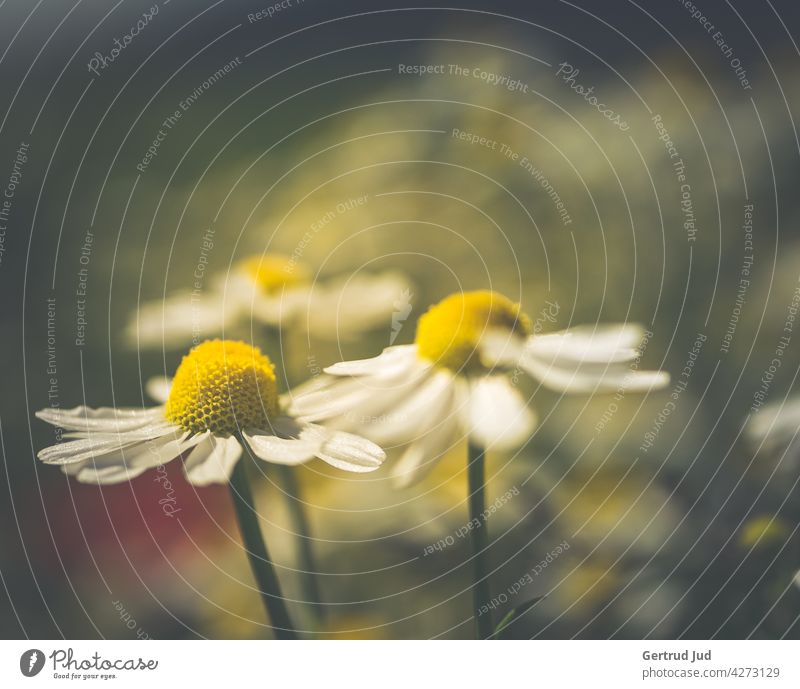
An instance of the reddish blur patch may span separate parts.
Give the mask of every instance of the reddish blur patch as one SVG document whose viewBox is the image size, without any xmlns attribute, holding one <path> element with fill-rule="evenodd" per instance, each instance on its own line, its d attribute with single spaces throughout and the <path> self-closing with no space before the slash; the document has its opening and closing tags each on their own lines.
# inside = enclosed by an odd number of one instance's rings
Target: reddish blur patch
<svg viewBox="0 0 800 689">
<path fill-rule="evenodd" d="M 228 488 L 224 485 L 197 488 L 186 481 L 179 461 L 172 461 L 127 483 L 103 487 L 83 484 L 63 476 L 42 483 L 42 496 L 35 495 L 28 504 L 34 517 L 32 521 L 24 520 L 40 537 L 25 542 L 30 556 L 46 566 L 59 567 L 59 558 L 67 570 L 82 567 L 94 568 L 92 557 L 101 571 L 122 568 L 141 572 L 163 567 L 167 561 L 177 561 L 224 541 L 236 535 Z M 43 518 L 48 522 L 52 535 L 52 543 L 41 538 Z"/>
</svg>

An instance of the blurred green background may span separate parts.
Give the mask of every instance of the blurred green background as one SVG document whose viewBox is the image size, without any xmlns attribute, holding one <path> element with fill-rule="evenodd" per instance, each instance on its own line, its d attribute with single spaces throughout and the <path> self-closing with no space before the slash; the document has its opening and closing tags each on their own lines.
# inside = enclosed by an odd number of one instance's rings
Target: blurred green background
<svg viewBox="0 0 800 689">
<path fill-rule="evenodd" d="M 798 464 L 756 452 L 741 433 L 783 331 L 799 276 L 798 249 L 797 12 L 792 2 L 739 2 L 706 8 L 752 86 L 744 89 L 722 48 L 681 3 L 467 3 L 459 10 L 307 0 L 253 22 L 248 16 L 261 9 L 248 2 L 167 2 L 115 60 L 93 75 L 86 64 L 97 51 L 105 55 L 155 1 L 116 4 L 7 2 L 0 6 L 0 187 L 20 172 L 0 253 L 3 487 L 0 491 L 0 633 L 5 637 L 242 638 L 268 635 L 224 487 L 195 489 L 168 465 L 181 518 L 168 519 L 157 504 L 164 492 L 151 471 L 127 486 L 82 486 L 36 461 L 34 452 L 54 442 L 53 430 L 32 416 L 47 405 L 148 406 L 142 384 L 152 376 L 174 372 L 182 352 L 136 350 L 122 332 L 137 304 L 190 287 L 205 232 L 215 229 L 207 276 L 225 276 L 237 259 L 268 251 L 291 253 L 315 222 L 350 199 L 366 196 L 368 202 L 337 216 L 305 246 L 302 258 L 320 279 L 348 272 L 402 270 L 412 282 L 412 311 L 396 343 L 412 342 L 415 322 L 431 302 L 460 289 L 492 288 L 520 301 L 534 320 L 549 303 L 559 305 L 544 331 L 585 323 L 639 321 L 652 332 L 641 365 L 666 370 L 685 385 L 649 448 L 642 448 L 672 390 L 638 396 L 561 397 L 523 381 L 542 422 L 530 443 L 515 456 L 490 456 L 489 499 L 519 491 L 491 520 L 493 591 L 509 598 L 502 611 L 533 597 L 546 595 L 512 630 L 520 638 L 798 637 L 800 592 L 791 582 L 800 565 Z M 465 539 L 425 557 L 424 550 L 467 522 L 464 447 L 457 447 L 426 481 L 402 492 L 391 486 L 386 469 L 356 480 L 313 463 L 301 471 L 326 605 L 324 622 L 310 619 L 298 588 L 296 544 L 287 524 L 287 503 L 267 466 L 257 488 L 261 516 L 288 599 L 310 636 L 364 638 L 470 637 L 469 544 Z M 391 321 L 360 340 L 320 342 L 284 333 L 284 378 L 297 383 L 334 361 L 374 355 L 390 343 Z M 766 393 L 771 403 L 791 394 L 800 361 L 796 332 Z M 629 126 L 623 132 L 557 73 L 562 62 Z M 176 122 L 143 172 L 136 169 L 163 123 L 199 87 L 203 92 Z M 85 343 L 76 345 L 80 269 L 87 268 Z M 454 129 L 499 142 L 519 158 L 459 139 Z M 656 115 L 685 165 L 685 182 L 677 179 Z M 746 263 L 745 206 L 753 204 L 753 264 Z M 402 74 L 399 65 L 442 65 L 446 74 Z M 247 336 L 273 350 L 279 344 L 255 324 Z M 516 90 L 491 84 L 482 72 L 520 81 Z M 202 83 L 237 57 L 240 63 L 206 89 Z M 509 595 L 521 577 L 538 567 L 532 583 Z M 88 263 L 80 263 L 88 231 L 93 233 Z M 685 228 L 688 197 L 696 229 Z M 541 174 L 538 178 L 519 161 L 525 156 Z M 450 75 L 450 64 L 467 69 L 466 76 Z M 745 264 L 749 281 L 738 306 Z M 680 375 L 697 350 L 690 376 Z M 29 145 L 24 164 L 15 151 Z"/>
</svg>

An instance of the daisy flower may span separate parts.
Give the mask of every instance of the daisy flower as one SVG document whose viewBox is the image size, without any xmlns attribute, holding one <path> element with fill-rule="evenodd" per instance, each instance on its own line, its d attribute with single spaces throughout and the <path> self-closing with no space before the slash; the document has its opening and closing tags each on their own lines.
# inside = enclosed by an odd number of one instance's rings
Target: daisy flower
<svg viewBox="0 0 800 689">
<path fill-rule="evenodd" d="M 400 275 L 392 272 L 316 281 L 308 267 L 292 257 L 271 253 L 250 257 L 238 262 L 226 277 L 213 280 L 208 290 L 181 291 L 165 299 L 143 303 L 127 325 L 126 336 L 131 343 L 144 347 L 174 347 L 249 326 L 252 320 L 272 327 L 291 327 L 321 339 L 350 339 L 362 332 L 388 323 L 394 308 L 393 303 L 408 285 Z"/>
<path fill-rule="evenodd" d="M 61 466 L 65 473 L 87 483 L 111 484 L 130 480 L 149 470 L 179 457 L 184 457 L 184 471 L 189 482 L 200 486 L 228 481 L 246 443 L 255 456 L 268 462 L 290 465 L 300 464 L 317 457 L 340 469 L 356 472 L 372 471 L 380 466 L 385 456 L 380 448 L 366 439 L 306 422 L 299 422 L 285 413 L 278 395 L 273 363 L 259 349 L 240 342 L 225 340 L 214 340 L 201 343 L 184 356 L 172 380 L 156 379 L 147 384 L 149 392 L 164 404 L 148 409 L 91 408 L 82 406 L 69 410 L 45 409 L 36 413 L 37 417 L 66 431 L 67 441 L 41 450 L 37 455 L 43 463 Z"/>
<path fill-rule="evenodd" d="M 461 436 L 468 437 L 467 468 L 470 524 L 482 524 L 470 530 L 473 572 L 473 614 L 477 639 L 487 639 L 500 633 L 493 626 L 489 603 L 491 598 L 488 531 L 479 516 L 485 513 L 485 449 L 510 450 L 524 443 L 535 429 L 536 417 L 513 382 L 522 370 L 555 391 L 589 393 L 596 391 L 645 390 L 666 386 L 670 380 L 664 372 L 635 372 L 630 366 L 638 357 L 643 330 L 636 326 L 579 327 L 548 335 L 534 335 L 531 322 L 516 303 L 493 291 L 455 293 L 429 309 L 419 320 L 414 344 L 387 348 L 380 356 L 371 359 L 338 363 L 324 370 L 327 375 L 296 390 L 290 408 L 299 418 L 357 432 L 385 446 L 400 446 L 405 449 L 394 467 L 394 476 L 405 484 L 431 468 Z"/>
<path fill-rule="evenodd" d="M 531 437 L 537 417 L 513 382 L 523 371 L 548 388 L 560 392 L 590 394 L 594 392 L 640 391 L 667 386 L 670 376 L 660 371 L 633 371 L 630 364 L 638 358 L 643 328 L 633 325 L 580 326 L 552 334 L 533 335 L 531 322 L 518 305 L 497 292 L 478 291 L 453 294 L 429 309 L 419 320 L 414 344 L 387 348 L 376 358 L 338 363 L 325 369 L 325 375 L 293 391 L 290 408 L 297 417 L 357 433 L 383 445 L 405 449 L 392 471 L 401 484 L 409 483 L 430 469 L 457 439 L 466 436 L 485 449 L 513 450 Z"/>
<path fill-rule="evenodd" d="M 67 441 L 43 450 L 38 455 L 43 462 L 61 466 L 66 473 L 86 483 L 111 484 L 130 480 L 149 470 L 181 456 L 187 480 L 196 485 L 228 482 L 245 549 L 265 607 L 277 638 L 293 640 L 297 636 L 281 592 L 280 584 L 264 541 L 244 463 L 239 461 L 245 443 L 256 457 L 276 464 L 297 465 L 317 457 L 345 471 L 368 472 L 379 467 L 386 455 L 378 446 L 363 438 L 297 420 L 286 414 L 277 392 L 274 364 L 260 350 L 239 341 L 214 340 L 201 343 L 184 356 L 172 380 L 156 379 L 147 386 L 151 394 L 164 403 L 148 410 L 80 407 L 70 410 L 45 409 L 36 413 L 39 418 L 66 430 Z"/>
</svg>

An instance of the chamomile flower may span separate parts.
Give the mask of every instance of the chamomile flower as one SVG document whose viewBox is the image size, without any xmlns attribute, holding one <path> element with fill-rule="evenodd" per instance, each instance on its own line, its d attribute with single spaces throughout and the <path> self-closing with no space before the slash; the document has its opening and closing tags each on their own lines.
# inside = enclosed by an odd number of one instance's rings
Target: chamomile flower
<svg viewBox="0 0 800 689">
<path fill-rule="evenodd" d="M 638 358 L 643 329 L 633 325 L 582 326 L 551 334 L 533 335 L 531 323 L 518 304 L 493 291 L 455 293 L 429 309 L 420 319 L 413 345 L 388 347 L 376 358 L 338 363 L 325 369 L 325 375 L 293 392 L 290 410 L 299 418 L 358 433 L 386 447 L 399 446 L 405 449 L 393 472 L 400 483 L 408 483 L 432 467 L 458 438 L 466 436 L 485 449 L 512 450 L 527 441 L 536 426 L 536 417 L 512 379 L 524 371 L 552 390 L 569 393 L 615 392 L 620 389 L 643 391 L 668 385 L 668 374 L 657 371 L 634 371 L 630 365 Z"/>
<path fill-rule="evenodd" d="M 249 257 L 240 261 L 226 277 L 212 280 L 207 290 L 181 291 L 165 299 L 143 303 L 127 325 L 126 337 L 134 345 L 144 347 L 174 347 L 205 338 L 247 328 L 252 321 L 275 327 L 291 327 L 321 339 L 349 339 L 365 331 L 389 322 L 397 298 L 409 285 L 399 274 L 390 272 L 314 281 L 311 271 L 306 265 L 292 257 L 271 253 Z"/>
<path fill-rule="evenodd" d="M 268 462 L 291 465 L 301 464 L 317 457 L 340 469 L 356 472 L 369 472 L 379 467 L 385 456 L 380 448 L 366 439 L 297 420 L 286 414 L 278 394 L 273 364 L 260 350 L 243 343 L 229 340 L 212 340 L 201 343 L 184 356 L 172 380 L 156 379 L 147 386 L 151 394 L 162 401 L 162 405 L 147 409 L 90 408 L 82 406 L 70 410 L 48 409 L 37 412 L 37 417 L 65 430 L 66 441 L 39 451 L 38 457 L 43 463 L 61 466 L 64 472 L 85 483 L 110 484 L 131 480 L 148 470 L 182 456 L 186 478 L 195 485 L 226 483 L 242 453 L 241 436 L 255 455 Z"/>
</svg>

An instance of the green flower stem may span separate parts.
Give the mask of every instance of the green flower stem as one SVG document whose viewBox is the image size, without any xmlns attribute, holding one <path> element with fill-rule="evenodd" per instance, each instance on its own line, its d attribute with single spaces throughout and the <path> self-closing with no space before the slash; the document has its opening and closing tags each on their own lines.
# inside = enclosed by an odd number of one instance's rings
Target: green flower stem
<svg viewBox="0 0 800 689">
<path fill-rule="evenodd" d="M 286 496 L 288 514 L 291 526 L 298 538 L 298 551 L 301 573 L 300 581 L 303 597 L 307 603 L 311 605 L 317 620 L 323 620 L 324 616 L 321 595 L 316 575 L 317 570 L 313 553 L 309 524 L 302 500 L 296 467 L 275 464 L 275 469 L 282 488 Z"/>
<path fill-rule="evenodd" d="M 324 622 L 325 611 L 316 574 L 317 570 L 314 557 L 311 530 L 301 494 L 296 467 L 274 464 L 275 475 L 286 500 L 288 518 L 291 530 L 296 534 L 298 545 L 298 567 L 300 571 L 299 582 L 302 597 L 311 607 L 314 622 Z M 284 362 L 284 366 L 276 371 L 282 385 L 290 389 L 298 382 L 292 372 L 306 369 L 306 361 L 298 355 L 307 349 L 307 344 L 296 330 L 290 330 L 283 332 L 267 327 L 264 333 L 263 341 L 267 352 L 273 363 Z M 286 346 L 281 345 L 285 341 Z"/>
<path fill-rule="evenodd" d="M 481 520 L 485 509 L 485 460 L 483 448 L 471 441 L 468 445 L 468 474 L 469 514 L 471 523 L 480 525 L 470 530 L 473 555 L 473 614 L 475 619 L 477 639 L 489 639 L 493 632 L 491 613 L 487 610 L 481 614 L 481 608 L 490 602 L 491 596 L 489 577 L 488 550 L 489 543 L 487 525 Z"/>
<path fill-rule="evenodd" d="M 237 462 L 230 480 L 230 490 L 240 530 L 251 567 L 276 638 L 281 639 L 293 639 L 297 638 L 281 593 L 280 584 L 272 564 L 259 523 L 249 482 L 247 477 L 246 464 L 246 450 L 245 455 Z M 240 437 L 243 447 L 247 447 Z"/>
</svg>

